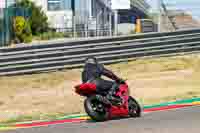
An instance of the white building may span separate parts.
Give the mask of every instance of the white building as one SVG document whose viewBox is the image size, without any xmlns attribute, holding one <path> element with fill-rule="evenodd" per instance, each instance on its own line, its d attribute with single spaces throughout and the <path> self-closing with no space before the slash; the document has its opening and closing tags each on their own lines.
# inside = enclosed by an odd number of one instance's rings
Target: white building
<svg viewBox="0 0 200 133">
<path fill-rule="evenodd" d="M 0 0 L 0 9 L 2 8 L 6 8 L 4 7 L 14 4 L 16 0 Z"/>
<path fill-rule="evenodd" d="M 109 11 L 110 13 L 111 5 L 111 0 L 30 0 L 34 2 L 35 2 L 36 5 L 41 7 L 48 17 L 48 20 L 51 27 L 58 28 L 71 28 L 72 26 L 72 2 L 74 2 L 75 7 L 76 23 L 78 24 L 82 24 L 86 23 L 90 20 L 98 19 L 100 24 L 105 24 L 107 20 L 106 20 L 108 13 Z M 0 0 L 0 8 L 4 8 L 16 2 L 16 0 L 5 0 Z M 8 2 L 6 3 L 5 1 L 6 1 Z"/>
<path fill-rule="evenodd" d="M 148 14 L 148 10 L 150 6 L 144 1 L 146 0 L 112 0 L 112 9 L 115 10 L 115 19 L 114 23 L 115 29 L 115 34 L 119 33 L 126 34 L 131 34 L 129 33 L 135 31 L 136 25 L 136 19 L 141 18 L 145 18 Z"/>
<path fill-rule="evenodd" d="M 5 0 L 0 0 L 0 8 L 4 8 L 5 6 Z"/>
<path fill-rule="evenodd" d="M 49 23 L 51 27 L 58 28 L 71 28 L 72 26 L 72 14 L 73 16 L 72 8 L 72 4 L 73 0 L 30 0 L 36 3 L 36 5 L 41 6 L 44 12 L 47 14 Z M 111 6 L 110 4 L 110 0 L 74 0 L 75 12 L 76 19 L 75 20 L 76 24 L 82 25 L 87 24 L 90 19 L 91 21 L 91 18 L 95 18 L 99 17 L 99 21 L 98 23 L 105 24 L 106 22 L 106 20 L 104 20 L 106 12 L 107 12 L 107 16 Z M 101 21 L 100 20 L 103 20 L 103 22 Z M 107 9 L 109 10 L 104 10 Z"/>
<path fill-rule="evenodd" d="M 68 8 L 63 6 L 62 0 L 30 0 L 34 2 L 35 2 L 36 5 L 42 7 L 42 9 L 46 14 L 48 17 L 48 21 L 50 25 L 50 27 L 57 28 L 71 28 L 72 26 L 72 13 L 71 6 Z M 66 0 L 68 1 L 70 0 Z"/>
</svg>

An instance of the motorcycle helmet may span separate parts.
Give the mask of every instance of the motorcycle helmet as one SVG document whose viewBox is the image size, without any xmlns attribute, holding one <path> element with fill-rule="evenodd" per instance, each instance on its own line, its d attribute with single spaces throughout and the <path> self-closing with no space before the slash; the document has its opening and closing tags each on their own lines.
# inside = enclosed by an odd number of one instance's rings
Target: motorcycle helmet
<svg viewBox="0 0 200 133">
<path fill-rule="evenodd" d="M 86 64 L 96 64 L 97 66 L 98 63 L 97 58 L 96 58 L 92 56 L 88 57 L 87 57 L 85 61 Z"/>
</svg>

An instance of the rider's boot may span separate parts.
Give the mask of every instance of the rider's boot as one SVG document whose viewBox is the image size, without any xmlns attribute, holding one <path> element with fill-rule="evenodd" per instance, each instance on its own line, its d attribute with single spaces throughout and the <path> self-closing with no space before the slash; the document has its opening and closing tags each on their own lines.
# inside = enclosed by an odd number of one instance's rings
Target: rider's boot
<svg viewBox="0 0 200 133">
<path fill-rule="evenodd" d="M 117 105 L 121 105 L 122 103 L 122 99 L 121 98 L 116 96 L 116 94 L 118 90 L 118 85 L 116 84 L 115 83 L 109 91 L 106 97 L 107 97 L 108 100 L 111 101 L 112 104 Z"/>
</svg>

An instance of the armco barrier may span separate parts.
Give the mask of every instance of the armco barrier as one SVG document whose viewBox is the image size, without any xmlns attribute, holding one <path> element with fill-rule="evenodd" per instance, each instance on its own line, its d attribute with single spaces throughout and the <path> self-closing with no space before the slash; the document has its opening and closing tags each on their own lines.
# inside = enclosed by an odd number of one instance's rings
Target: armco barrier
<svg viewBox="0 0 200 133">
<path fill-rule="evenodd" d="M 105 42 L 93 43 L 83 44 L 79 44 L 72 46 L 67 45 L 63 44 L 61 48 L 61 46 L 58 47 L 56 43 L 54 47 L 40 48 L 40 47 L 36 49 L 36 48 L 25 50 L 16 51 L 4 52 L 0 54 L 0 57 L 5 56 L 9 56 L 13 55 L 14 56 L 26 54 L 30 54 L 37 53 L 37 54 L 41 52 L 44 53 L 44 52 L 61 51 L 72 49 L 83 49 L 103 46 L 112 45 L 117 45 L 129 43 L 139 43 L 152 42 L 160 40 L 161 41 L 170 40 L 179 38 L 181 39 L 187 37 L 193 37 L 197 36 L 197 38 L 200 34 L 200 33 L 193 33 L 191 34 L 187 34 L 172 36 L 165 36 L 161 37 L 147 38 L 139 39 L 129 40 L 119 41 Z"/>
<path fill-rule="evenodd" d="M 133 43 L 135 44 L 129 43 L 121 45 L 112 45 L 101 47 L 88 48 L 82 49 L 68 49 L 60 51 L 46 52 L 37 53 L 29 54 L 23 54 L 15 56 L 1 57 L 0 58 L 1 66 L 0 70 L 4 68 L 7 68 L 13 65 L 14 65 L 14 67 L 17 65 L 30 65 L 38 62 L 41 63 L 46 62 L 63 60 L 68 59 L 72 59 L 80 57 L 85 57 L 90 55 L 94 55 L 98 56 L 103 55 L 107 55 L 120 54 L 130 52 L 137 52 L 141 51 L 143 52 L 151 50 L 151 51 L 157 49 L 176 48 L 185 46 L 189 46 L 192 41 L 194 46 L 195 44 L 193 43 L 197 42 L 196 46 L 200 40 L 200 38 L 198 37 L 188 37 L 190 38 L 179 39 L 175 39 L 167 41 L 158 41 L 146 43 Z"/>
<path fill-rule="evenodd" d="M 186 31 L 180 31 L 168 33 L 154 33 L 141 35 L 131 36 L 125 36 L 119 37 L 91 40 L 88 41 L 72 42 L 68 44 L 53 44 L 41 45 L 25 46 L 14 48 L 1 48 L 0 63 L 0 75 L 12 75 L 30 73 L 45 71 L 61 69 L 65 68 L 78 67 L 82 66 L 84 60 L 86 56 L 92 55 L 96 56 L 101 62 L 107 64 L 124 61 L 129 59 L 145 57 L 163 56 L 167 56 L 173 55 L 179 53 L 185 53 L 198 52 L 200 49 L 200 30 L 188 30 Z"/>
</svg>

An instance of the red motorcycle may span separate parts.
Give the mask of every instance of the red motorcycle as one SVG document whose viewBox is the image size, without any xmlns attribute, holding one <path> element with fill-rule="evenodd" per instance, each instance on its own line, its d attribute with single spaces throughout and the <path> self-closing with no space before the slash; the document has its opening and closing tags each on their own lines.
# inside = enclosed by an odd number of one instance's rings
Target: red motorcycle
<svg viewBox="0 0 200 133">
<path fill-rule="evenodd" d="M 130 93 L 129 90 L 128 86 L 125 82 L 121 82 L 123 83 L 118 84 L 119 89 L 118 90 L 115 95 L 115 96 L 120 98 L 122 100 L 121 104 L 113 104 L 116 102 L 107 100 L 106 95 L 107 94 L 101 94 L 101 95 L 96 93 L 96 84 L 86 83 L 75 86 L 75 92 L 81 96 L 87 97 L 84 102 L 84 107 L 86 112 L 93 120 L 98 121 L 105 121 L 113 118 L 130 117 L 140 117 L 141 115 L 141 108 L 137 101 L 132 97 L 128 94 Z"/>
</svg>

